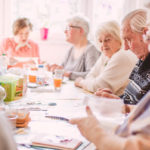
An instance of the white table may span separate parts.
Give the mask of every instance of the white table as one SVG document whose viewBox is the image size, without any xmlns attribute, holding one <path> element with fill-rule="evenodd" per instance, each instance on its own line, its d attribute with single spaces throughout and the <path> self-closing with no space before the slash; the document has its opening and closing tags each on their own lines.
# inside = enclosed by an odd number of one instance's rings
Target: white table
<svg viewBox="0 0 150 150">
<path fill-rule="evenodd" d="M 15 136 L 17 142 L 22 143 L 27 143 L 37 134 L 45 133 L 50 134 L 55 134 L 60 135 L 67 136 L 79 139 L 83 141 L 86 140 L 81 135 L 76 126 L 70 125 L 70 124 L 63 121 L 57 120 L 52 120 L 48 118 L 44 118 L 47 113 L 51 115 L 67 117 L 68 118 L 72 118 L 77 117 L 86 116 L 85 109 L 85 102 L 83 99 L 85 95 L 91 95 L 90 93 L 86 92 L 81 89 L 74 86 L 73 82 L 69 81 L 65 84 L 64 83 L 60 92 L 54 92 L 53 88 L 52 86 L 46 87 L 44 87 L 46 92 L 45 93 L 43 89 L 29 89 L 26 96 L 21 99 L 22 100 L 15 101 L 10 104 L 11 107 L 19 107 L 26 108 L 30 109 L 31 122 L 29 124 L 27 129 L 17 130 L 17 132 L 21 132 Z M 86 150 L 95 150 L 95 145 L 94 147 L 91 143 L 89 146 L 84 149 Z M 52 103 L 56 103 L 56 106 L 50 106 Z M 110 123 L 107 119 L 106 122 Z M 24 149 L 19 149 L 22 150 Z"/>
</svg>

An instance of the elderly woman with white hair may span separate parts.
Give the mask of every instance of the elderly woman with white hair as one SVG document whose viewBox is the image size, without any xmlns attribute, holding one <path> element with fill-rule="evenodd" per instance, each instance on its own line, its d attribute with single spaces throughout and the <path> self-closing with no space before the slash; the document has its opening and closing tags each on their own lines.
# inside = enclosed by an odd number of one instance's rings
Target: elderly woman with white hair
<svg viewBox="0 0 150 150">
<path fill-rule="evenodd" d="M 125 88 L 128 83 L 128 79 L 131 72 L 136 63 L 137 59 L 137 57 L 130 51 L 124 51 L 122 47 L 122 41 L 120 35 L 120 28 L 117 22 L 115 21 L 107 21 L 109 22 L 105 22 L 99 26 L 97 31 L 96 34 L 96 39 L 102 54 L 97 62 L 85 79 L 81 78 L 76 79 L 75 84 L 76 86 L 81 87 L 89 91 L 94 92 L 99 88 L 108 88 L 112 90 L 114 94 L 121 95 L 123 92 Z"/>
<path fill-rule="evenodd" d="M 76 79 L 78 77 L 85 77 L 90 70 L 93 66 L 99 57 L 100 55 L 100 53 L 93 44 L 89 41 L 87 37 L 89 32 L 89 24 L 87 18 L 84 17 L 80 15 L 76 15 L 78 16 L 73 16 L 73 17 L 67 20 L 67 26 L 65 30 L 66 37 L 66 41 L 72 44 L 72 45 L 67 54 L 61 66 L 54 64 L 50 66 L 50 70 L 53 71 L 57 68 L 64 68 L 65 72 L 64 75 L 68 77 L 72 80 Z"/>
</svg>

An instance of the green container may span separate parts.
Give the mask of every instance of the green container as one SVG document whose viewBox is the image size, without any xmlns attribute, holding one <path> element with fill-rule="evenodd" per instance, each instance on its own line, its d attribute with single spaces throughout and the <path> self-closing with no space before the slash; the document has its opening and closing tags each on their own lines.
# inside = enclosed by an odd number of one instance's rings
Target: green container
<svg viewBox="0 0 150 150">
<path fill-rule="evenodd" d="M 0 76 L 0 85 L 5 88 L 6 92 L 6 97 L 4 101 L 7 102 L 13 101 L 15 97 L 16 90 L 16 86 L 18 79 L 19 78 L 8 76 Z"/>
</svg>

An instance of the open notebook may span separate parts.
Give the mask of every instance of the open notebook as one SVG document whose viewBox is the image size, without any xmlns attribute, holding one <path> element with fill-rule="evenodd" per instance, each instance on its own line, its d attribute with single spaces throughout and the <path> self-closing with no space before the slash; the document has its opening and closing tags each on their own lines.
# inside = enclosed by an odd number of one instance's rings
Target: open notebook
<svg viewBox="0 0 150 150">
<path fill-rule="evenodd" d="M 35 137 L 32 140 L 32 146 L 38 146 L 48 148 L 53 148 L 63 150 L 76 150 L 82 143 L 81 141 L 76 139 L 63 137 L 64 136 L 50 135 L 39 135 Z"/>
</svg>

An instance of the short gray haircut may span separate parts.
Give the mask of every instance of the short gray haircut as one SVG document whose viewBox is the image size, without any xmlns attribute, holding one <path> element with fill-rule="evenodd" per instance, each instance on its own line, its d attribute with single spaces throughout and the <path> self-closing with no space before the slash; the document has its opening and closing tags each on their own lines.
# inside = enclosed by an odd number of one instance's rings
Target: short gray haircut
<svg viewBox="0 0 150 150">
<path fill-rule="evenodd" d="M 96 31 L 96 42 L 99 46 L 99 39 L 101 34 L 106 34 L 104 33 L 108 34 L 107 33 L 109 34 L 119 42 L 120 42 L 121 45 L 122 43 L 122 41 L 120 33 L 120 27 L 118 23 L 116 21 L 112 20 L 112 21 L 103 22 L 103 23 L 99 25 Z"/>
<path fill-rule="evenodd" d="M 87 17 L 80 15 L 76 15 L 72 17 L 68 19 L 67 18 L 67 23 L 72 25 L 75 26 L 81 27 L 84 31 L 86 36 L 87 36 L 89 32 L 89 27 L 90 29 L 89 25 L 89 21 Z"/>
<path fill-rule="evenodd" d="M 129 24 L 132 31 L 135 32 L 142 33 L 144 28 L 148 25 L 146 25 L 147 23 L 147 11 L 143 9 L 139 9 L 132 11 L 125 16 L 122 22 L 122 24 L 128 23 Z"/>
</svg>

